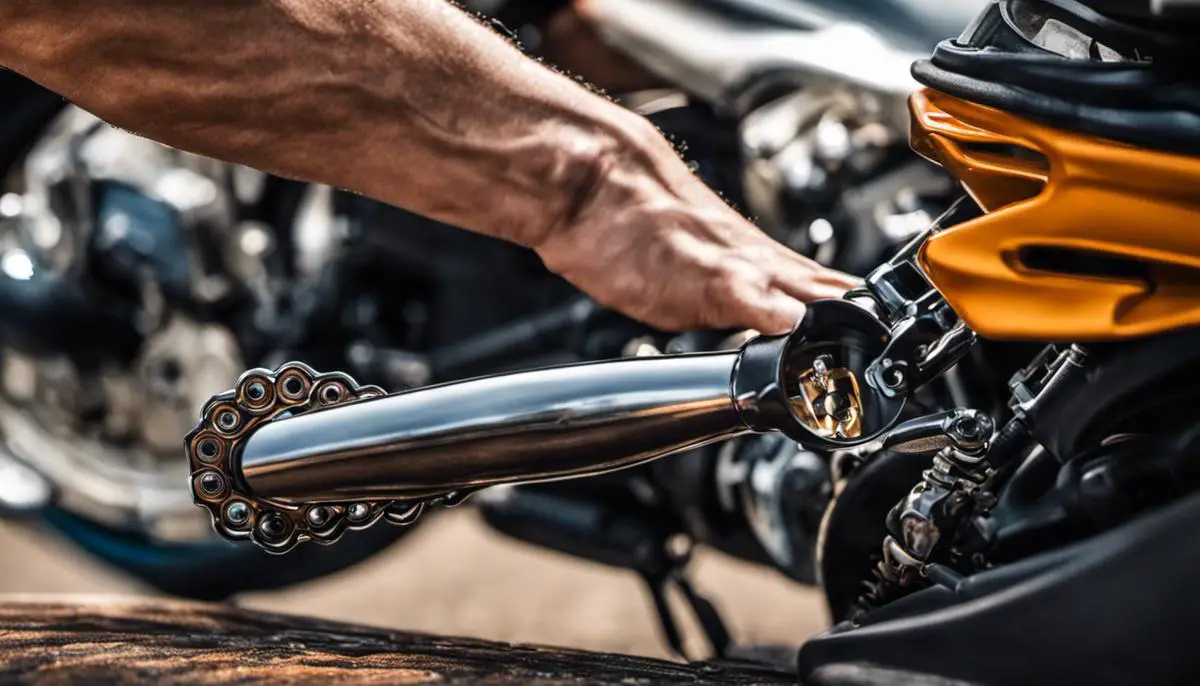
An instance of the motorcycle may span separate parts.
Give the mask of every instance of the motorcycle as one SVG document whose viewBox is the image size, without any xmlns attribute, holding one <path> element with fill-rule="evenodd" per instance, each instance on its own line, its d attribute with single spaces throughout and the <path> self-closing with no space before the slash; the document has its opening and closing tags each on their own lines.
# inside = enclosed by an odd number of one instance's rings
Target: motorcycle
<svg viewBox="0 0 1200 686">
<path fill-rule="evenodd" d="M 958 39 L 945 41 L 913 70 L 926 87 L 910 97 L 913 148 L 959 178 L 968 193 L 841 300 L 818 301 L 788 335 L 758 336 L 717 351 L 657 354 L 500 374 L 394 393 L 296 362 L 245 372 L 233 389 L 213 397 L 185 442 L 195 500 L 222 535 L 280 554 L 383 522 L 408 526 L 430 507 L 451 506 L 514 484 L 588 477 L 651 465 L 709 444 L 770 434 L 835 457 L 815 552 L 836 626 L 801 646 L 789 666 L 803 683 L 896 683 L 896 673 L 982 684 L 1193 683 L 1199 675 L 1187 641 L 1200 616 L 1191 578 L 1200 550 L 1185 537 L 1200 519 L 1195 383 L 1200 367 L 1195 181 L 1200 174 L 1193 78 L 1176 71 L 1196 48 L 1159 7 L 1063 0 L 1003 0 L 989 4 Z M 1035 342 L 1040 350 L 1008 380 L 1005 407 L 913 408 L 922 388 L 945 376 L 986 340 Z M 785 516 L 760 529 L 749 516 L 741 524 L 764 544 L 804 524 Z M 890 491 L 889 507 L 879 512 L 872 505 Z M 726 660 L 748 654 L 718 647 Z M 860 587 L 851 597 L 842 586 L 847 579 Z"/>
<path fill-rule="evenodd" d="M 1200 522 L 1195 383 L 1200 366 L 1195 183 L 1200 174 L 1195 78 L 1184 68 L 1195 49 L 1172 2 L 1001 0 L 987 5 L 968 29 L 913 67 L 926 88 L 910 96 L 913 147 L 958 177 L 967 194 L 842 299 L 815 302 L 790 334 L 753 337 L 726 350 L 642 356 L 500 374 L 393 393 L 296 362 L 246 372 L 232 389 L 214 396 L 185 442 L 193 496 L 222 535 L 281 554 L 325 543 L 380 522 L 409 525 L 426 509 L 527 481 L 579 478 L 650 466 L 708 443 L 773 434 L 836 457 L 815 552 L 836 625 L 770 666 L 763 654 L 731 653 L 716 662 L 629 664 L 616 657 L 538 650 L 397 636 L 276 618 L 230 617 L 225 634 L 239 657 L 261 665 L 260 647 L 302 669 L 372 667 L 419 683 L 468 666 L 468 678 L 529 683 L 661 681 L 836 684 L 953 683 L 984 684 L 1188 684 L 1200 677 L 1190 646 L 1200 614 L 1191 576 L 1200 556 L 1188 535 Z M 1040 349 L 1008 381 L 1003 407 L 914 408 L 920 389 L 945 376 L 988 340 L 1033 342 Z M 48 637 L 18 644 L 18 657 L 86 635 L 97 646 L 95 610 L 70 608 L 76 627 L 52 607 L 29 610 L 37 619 L 0 621 Z M 182 657 L 198 650 L 159 622 L 146 624 L 156 646 Z M 333 642 L 331 652 L 311 651 L 274 633 L 310 631 Z M 90 659 L 78 674 L 122 674 L 121 665 Z M 178 661 L 159 661 L 160 669 L 189 669 Z M 860 588 L 845 603 L 844 580 Z M 117 615 L 144 622 L 145 610 Z"/>
<path fill-rule="evenodd" d="M 0 514 L 47 524 L 102 560 L 170 594 L 219 600 L 241 591 L 278 587 L 337 571 L 395 543 L 402 531 L 361 531 L 337 549 L 300 550 L 288 562 L 220 540 L 191 505 L 176 445 L 207 398 L 232 382 L 244 367 L 302 359 L 396 391 L 513 368 L 608 358 L 650 349 L 711 349 L 733 332 L 667 336 L 602 310 L 545 270 L 532 254 L 356 196 L 178 152 L 119 131 L 12 73 L 0 73 L 0 312 Z M 847 23 L 867 18 L 826 11 L 819 20 L 760 14 L 753 32 L 731 14 L 739 3 L 590 3 L 588 28 L 598 36 L 591 54 L 624 65 L 614 75 L 596 66 L 598 81 L 619 91 L 619 101 L 652 119 L 683 148 L 700 176 L 780 240 L 830 265 L 861 272 L 943 209 L 954 191 L 948 177 L 906 151 L 900 106 L 912 83 L 904 72 L 916 41 L 859 29 Z M 545 15 L 529 14 L 541 4 L 515 1 L 489 9 L 549 58 L 572 62 Z M 723 35 L 742 57 L 716 79 L 696 79 L 732 56 L 700 49 Z M 887 78 L 839 65 L 853 52 L 869 54 Z M 587 497 L 608 507 L 628 497 L 624 482 Z M 492 507 L 488 518 L 512 532 Z M 217 573 L 234 567 L 251 571 L 237 575 Z"/>
</svg>

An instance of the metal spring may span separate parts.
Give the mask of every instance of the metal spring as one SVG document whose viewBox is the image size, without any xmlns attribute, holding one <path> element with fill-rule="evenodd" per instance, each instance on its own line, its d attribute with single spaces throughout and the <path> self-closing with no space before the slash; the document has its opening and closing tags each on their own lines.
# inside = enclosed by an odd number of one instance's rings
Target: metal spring
<svg viewBox="0 0 1200 686">
<path fill-rule="evenodd" d="M 881 558 L 876 563 L 870 573 L 869 578 L 862 582 L 864 590 L 859 596 L 852 607 L 849 619 L 856 624 L 867 614 L 899 596 L 903 590 L 899 583 L 900 579 L 897 571 L 887 565 L 886 561 Z"/>
</svg>

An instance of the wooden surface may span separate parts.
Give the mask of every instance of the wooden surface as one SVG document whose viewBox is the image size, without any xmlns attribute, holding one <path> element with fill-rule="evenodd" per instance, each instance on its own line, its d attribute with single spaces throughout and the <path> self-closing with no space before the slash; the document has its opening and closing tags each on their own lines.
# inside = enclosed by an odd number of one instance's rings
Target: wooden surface
<svg viewBox="0 0 1200 686">
<path fill-rule="evenodd" d="M 267 682 L 275 684 L 624 684 L 778 684 L 792 681 L 786 674 L 744 666 L 687 665 L 646 658 L 407 633 L 218 606 L 142 598 L 112 599 L 14 597 L 0 598 L 0 683 L 75 684 L 234 684 Z"/>
</svg>

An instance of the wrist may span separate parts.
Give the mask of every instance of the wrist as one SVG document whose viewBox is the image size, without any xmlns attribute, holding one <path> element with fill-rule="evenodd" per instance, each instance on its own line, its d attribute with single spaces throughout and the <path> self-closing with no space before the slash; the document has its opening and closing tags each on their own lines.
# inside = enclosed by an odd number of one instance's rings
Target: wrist
<svg viewBox="0 0 1200 686">
<path fill-rule="evenodd" d="M 586 150 L 572 184 L 568 187 L 559 209 L 530 246 L 541 254 L 551 246 L 557 247 L 570 240 L 569 236 L 587 227 L 614 223 L 622 210 L 633 207 L 660 206 L 682 197 L 680 190 L 696 180 L 672 147 L 648 120 L 627 110 L 617 110 L 591 129 L 591 145 L 574 146 L 576 150 Z"/>
</svg>

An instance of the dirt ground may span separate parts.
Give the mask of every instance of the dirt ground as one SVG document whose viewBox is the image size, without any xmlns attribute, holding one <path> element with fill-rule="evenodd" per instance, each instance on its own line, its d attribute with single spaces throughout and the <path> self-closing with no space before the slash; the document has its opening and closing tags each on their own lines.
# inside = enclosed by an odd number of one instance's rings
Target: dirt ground
<svg viewBox="0 0 1200 686">
<path fill-rule="evenodd" d="M 667 657 L 647 594 L 636 576 L 513 542 L 487 529 L 471 510 L 446 512 L 430 520 L 394 548 L 341 574 L 277 592 L 248 594 L 238 602 L 246 606 L 390 628 Z M 724 615 L 737 641 L 793 645 L 824 628 L 827 622 L 818 592 L 795 585 L 775 572 L 715 554 L 699 554 L 692 574 L 697 587 L 711 598 Z M 148 592 L 114 570 L 104 568 L 49 533 L 0 522 L 0 593 L 144 593 Z M 688 645 L 694 650 L 703 648 L 695 626 L 688 626 Z"/>
</svg>

